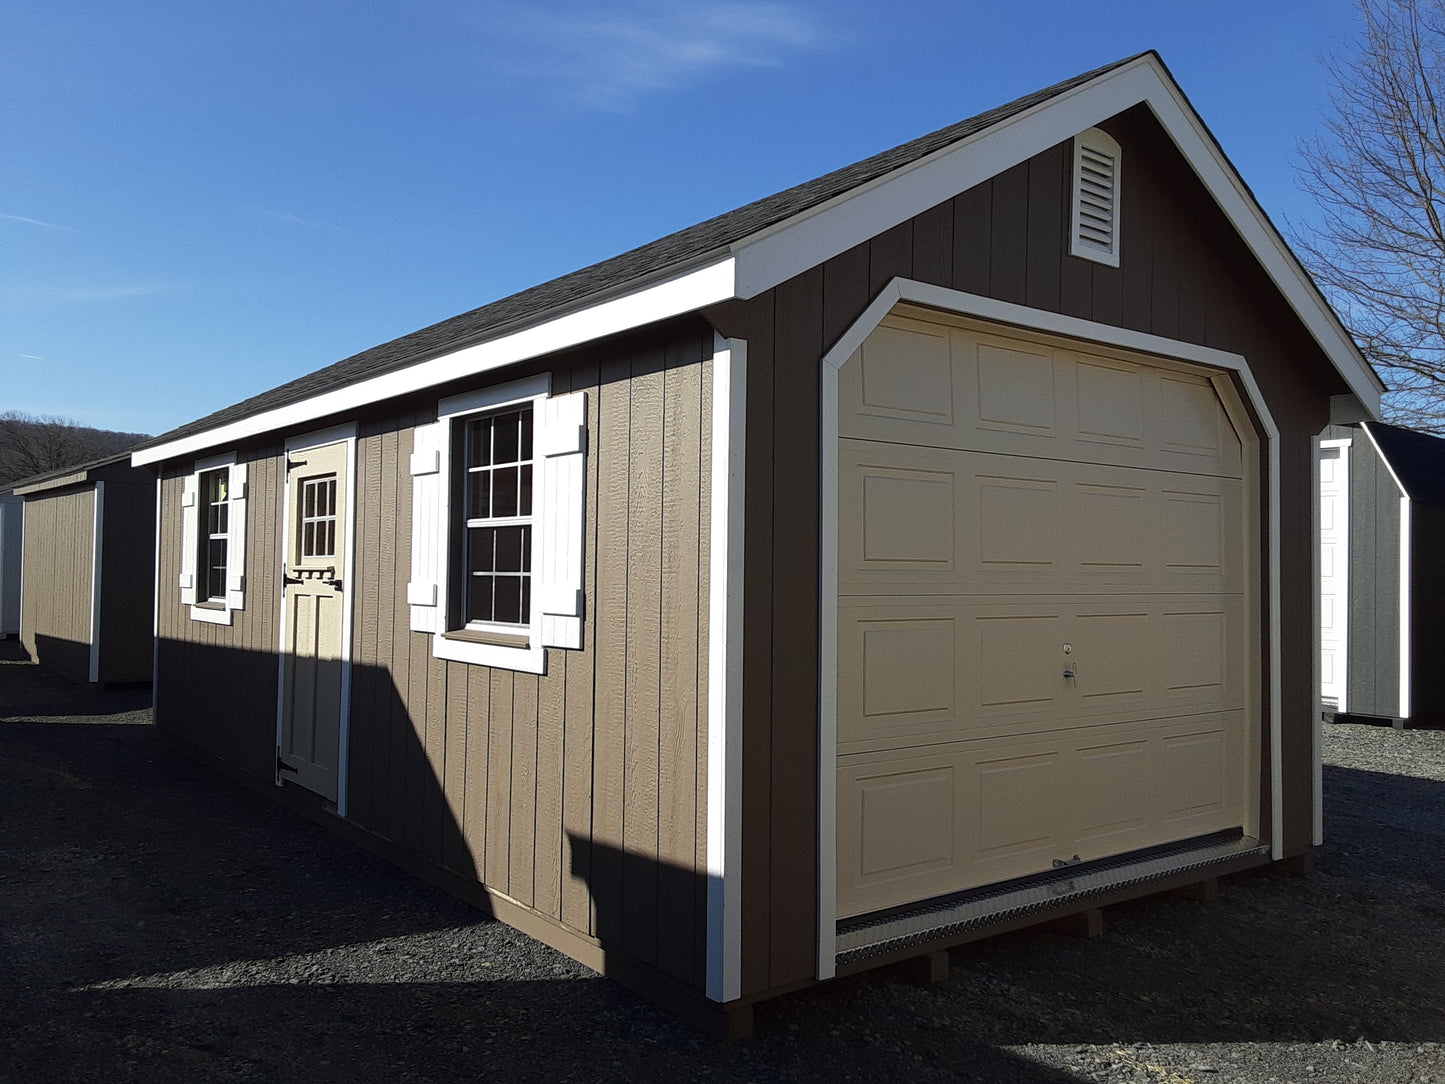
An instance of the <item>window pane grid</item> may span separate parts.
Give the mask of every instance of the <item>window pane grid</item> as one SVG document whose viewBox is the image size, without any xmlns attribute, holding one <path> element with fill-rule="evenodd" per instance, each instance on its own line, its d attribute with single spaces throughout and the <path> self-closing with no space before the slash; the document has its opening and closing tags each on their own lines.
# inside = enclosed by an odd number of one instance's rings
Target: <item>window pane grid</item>
<svg viewBox="0 0 1445 1084">
<path fill-rule="evenodd" d="M 336 556 L 336 479 L 334 475 L 320 478 L 310 479 L 302 481 L 302 504 L 300 554 L 302 558 Z"/>
<path fill-rule="evenodd" d="M 200 511 L 204 525 L 200 540 L 200 565 L 203 570 L 201 581 L 204 585 L 199 600 L 207 602 L 226 598 L 227 558 L 229 535 L 229 467 L 204 472 L 200 477 L 201 503 Z"/>
<path fill-rule="evenodd" d="M 464 562 L 466 571 L 465 622 L 522 625 L 530 623 L 530 595 L 532 534 L 533 418 L 530 406 L 472 419 L 467 425 L 464 482 Z"/>
</svg>

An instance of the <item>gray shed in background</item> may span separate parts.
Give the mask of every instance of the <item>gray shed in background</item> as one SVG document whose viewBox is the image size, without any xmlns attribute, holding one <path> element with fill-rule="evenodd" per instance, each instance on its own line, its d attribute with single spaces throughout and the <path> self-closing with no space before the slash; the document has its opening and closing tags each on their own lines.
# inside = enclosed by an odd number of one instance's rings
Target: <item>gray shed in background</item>
<svg viewBox="0 0 1445 1084">
<path fill-rule="evenodd" d="M 22 644 L 38 663 L 73 679 L 107 684 L 151 681 L 154 639 L 155 483 L 151 472 L 130 466 L 128 453 L 16 483 L 12 493 L 24 499 L 22 558 L 23 593 L 19 625 Z"/>
<path fill-rule="evenodd" d="M 1320 441 L 1321 700 L 1325 715 L 1340 721 L 1386 722 L 1398 727 L 1441 724 L 1445 675 L 1438 658 L 1440 617 L 1445 616 L 1445 576 L 1439 556 L 1445 547 L 1445 438 L 1375 422 L 1352 426 L 1329 426 Z"/>
<path fill-rule="evenodd" d="M 23 521 L 23 500 L 8 489 L 0 491 L 0 639 L 18 635 L 20 619 L 22 525 Z"/>
</svg>

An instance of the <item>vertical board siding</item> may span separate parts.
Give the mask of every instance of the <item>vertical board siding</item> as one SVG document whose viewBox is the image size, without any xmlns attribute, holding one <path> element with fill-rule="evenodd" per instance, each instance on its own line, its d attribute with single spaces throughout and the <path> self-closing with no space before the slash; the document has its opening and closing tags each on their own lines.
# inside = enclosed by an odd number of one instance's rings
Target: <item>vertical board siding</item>
<svg viewBox="0 0 1445 1084">
<path fill-rule="evenodd" d="M 819 367 L 822 355 L 893 275 L 903 275 L 953 289 L 1245 354 L 1282 433 L 1282 553 L 1306 552 L 1310 525 L 1309 438 L 1326 424 L 1328 395 L 1346 390 L 1146 110 L 1136 109 L 1105 124 L 1125 148 L 1119 269 L 1067 255 L 1067 223 L 1071 145 L 1065 142 L 746 303 L 716 310 L 718 331 L 748 340 L 744 716 L 743 993 L 752 996 L 807 980 L 814 974 L 817 786 Z M 1288 854 L 1308 845 L 1312 828 L 1309 784 L 1311 604 L 1310 562 L 1286 560 L 1282 573 L 1285 794 L 1285 847 Z"/>
<path fill-rule="evenodd" d="M 154 594 L 155 484 L 106 481 L 104 499 L 98 681 L 103 682 L 150 682 L 153 654 L 152 623 Z"/>
<path fill-rule="evenodd" d="M 705 954 L 705 778 L 707 500 L 711 418 L 703 403 L 712 332 L 695 323 L 635 336 L 606 351 L 581 351 L 552 367 L 553 391 L 588 391 L 584 637 L 582 650 L 548 649 L 548 672 L 540 676 L 432 659 L 428 635 L 410 632 L 408 606 L 412 430 L 434 419 L 434 401 L 399 419 L 378 417 L 362 426 L 358 449 L 357 575 L 369 581 L 358 585 L 352 644 L 355 661 L 351 729 L 352 820 L 415 854 L 469 877 L 637 962 L 655 966 L 693 989 L 702 989 Z"/>
<path fill-rule="evenodd" d="M 44 666 L 83 682 L 89 679 L 96 490 L 93 484 L 83 489 L 27 498 L 23 517 L 21 639 L 26 650 Z"/>
<path fill-rule="evenodd" d="M 240 452 L 237 461 L 249 464 L 246 527 L 246 592 L 244 608 L 232 610 L 230 626 L 195 621 L 179 596 L 183 513 L 180 496 L 191 462 L 168 464 L 162 473 L 159 557 L 156 722 L 160 728 L 257 778 L 271 779 L 275 763 L 279 616 L 280 528 L 284 499 L 285 463 L 279 446 Z"/>
</svg>

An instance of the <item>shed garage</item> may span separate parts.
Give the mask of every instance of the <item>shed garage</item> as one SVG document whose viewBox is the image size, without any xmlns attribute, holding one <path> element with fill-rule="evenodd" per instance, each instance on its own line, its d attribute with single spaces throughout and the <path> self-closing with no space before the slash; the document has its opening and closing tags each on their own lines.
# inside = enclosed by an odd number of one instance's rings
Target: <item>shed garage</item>
<svg viewBox="0 0 1445 1084">
<path fill-rule="evenodd" d="M 1041 920 L 1307 853 L 1320 836 L 1311 562 L 1313 443 L 1330 420 L 1375 415 L 1381 384 L 1153 53 L 1073 79 L 586 269 L 387 343 L 159 437 L 132 457 L 160 473 L 157 725 L 200 756 L 669 1006 L 745 1029 L 752 1003 L 790 989 Z"/>
<path fill-rule="evenodd" d="M 24 499 L 20 633 L 23 646 L 39 664 L 75 680 L 112 684 L 151 682 L 153 654 L 153 583 L 155 559 L 155 488 L 152 473 L 131 466 L 127 453 L 16 483 L 14 493 Z"/>
<path fill-rule="evenodd" d="M 1319 453 L 1320 537 L 1320 696 L 1325 717 L 1341 722 L 1378 722 L 1397 726 L 1440 725 L 1445 719 L 1445 673 L 1434 650 L 1439 644 L 1435 633 L 1445 615 L 1445 582 L 1440 573 L 1440 553 L 1445 544 L 1445 438 L 1377 422 L 1329 427 L 1322 436 Z"/>
</svg>

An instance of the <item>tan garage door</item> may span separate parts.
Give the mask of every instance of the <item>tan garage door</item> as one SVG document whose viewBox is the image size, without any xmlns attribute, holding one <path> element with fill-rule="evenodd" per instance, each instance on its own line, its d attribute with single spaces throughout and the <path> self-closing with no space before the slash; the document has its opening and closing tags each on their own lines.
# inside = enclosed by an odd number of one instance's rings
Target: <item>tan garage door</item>
<svg viewBox="0 0 1445 1084">
<path fill-rule="evenodd" d="M 961 321 L 943 324 L 894 315 L 879 327 L 840 372 L 838 674 L 838 915 L 846 917 L 1247 823 L 1258 629 L 1250 604 L 1257 549 L 1246 451 L 1207 375 L 1093 347 Z"/>
</svg>

